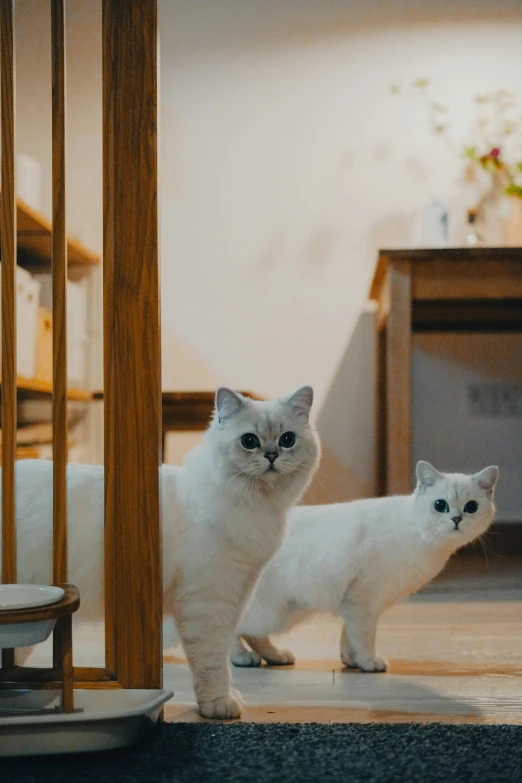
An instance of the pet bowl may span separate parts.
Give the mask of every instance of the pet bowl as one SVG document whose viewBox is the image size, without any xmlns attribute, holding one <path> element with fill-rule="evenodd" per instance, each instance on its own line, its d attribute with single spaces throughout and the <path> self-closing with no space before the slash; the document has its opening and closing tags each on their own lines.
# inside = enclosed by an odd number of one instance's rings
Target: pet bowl
<svg viewBox="0 0 522 783">
<path fill-rule="evenodd" d="M 5 611 L 20 611 L 44 607 L 59 602 L 64 596 L 64 591 L 61 587 L 39 585 L 3 584 L 0 588 L 0 614 Z M 6 649 L 33 645 L 45 641 L 53 631 L 56 621 L 55 619 L 46 620 L 0 624 L 0 649 Z"/>
</svg>

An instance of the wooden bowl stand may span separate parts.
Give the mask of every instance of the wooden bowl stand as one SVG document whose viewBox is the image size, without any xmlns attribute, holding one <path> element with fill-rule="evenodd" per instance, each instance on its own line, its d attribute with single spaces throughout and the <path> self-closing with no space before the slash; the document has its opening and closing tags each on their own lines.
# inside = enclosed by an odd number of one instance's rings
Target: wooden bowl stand
<svg viewBox="0 0 522 783">
<path fill-rule="evenodd" d="M 2 649 L 2 667 L 0 671 L 0 689 L 10 688 L 37 688 L 45 687 L 44 683 L 57 682 L 61 684 L 61 707 L 35 711 L 35 714 L 63 712 L 67 713 L 74 712 L 72 638 L 72 615 L 80 606 L 80 595 L 76 586 L 68 584 L 58 585 L 63 589 L 65 594 L 59 602 L 37 608 L 4 610 L 0 610 L 0 625 L 55 620 L 56 624 L 53 633 L 53 668 L 20 667 L 15 664 L 15 649 Z"/>
</svg>

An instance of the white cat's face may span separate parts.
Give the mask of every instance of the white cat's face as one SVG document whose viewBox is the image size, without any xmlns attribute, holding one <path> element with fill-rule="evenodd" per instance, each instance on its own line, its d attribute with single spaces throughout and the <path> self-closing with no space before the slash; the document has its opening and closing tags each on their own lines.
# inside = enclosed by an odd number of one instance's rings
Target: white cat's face
<svg viewBox="0 0 522 783">
<path fill-rule="evenodd" d="M 415 518 L 423 538 L 437 545 L 456 549 L 470 542 L 485 532 L 493 520 L 495 512 L 494 497 L 495 486 L 498 478 L 498 468 L 494 466 L 488 467 L 478 473 L 470 475 L 441 473 L 428 463 L 421 460 L 417 465 L 417 486 L 415 494 Z"/>
<path fill-rule="evenodd" d="M 217 390 L 215 417 L 211 428 L 214 445 L 219 451 L 219 458 L 224 461 L 227 474 L 254 478 L 270 484 L 275 484 L 297 474 L 307 475 L 315 468 L 319 454 L 319 445 L 317 435 L 309 423 L 309 415 L 314 393 L 310 387 L 303 387 L 290 396 L 270 401 L 254 401 L 226 388 L 221 388 Z"/>
</svg>

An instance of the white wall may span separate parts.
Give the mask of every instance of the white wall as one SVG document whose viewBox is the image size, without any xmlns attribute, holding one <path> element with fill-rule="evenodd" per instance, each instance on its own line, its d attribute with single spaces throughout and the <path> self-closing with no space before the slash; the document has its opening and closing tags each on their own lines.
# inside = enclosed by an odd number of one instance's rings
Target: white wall
<svg viewBox="0 0 522 783">
<path fill-rule="evenodd" d="M 517 0 L 387 0 L 161 0 L 161 232 L 163 320 L 183 349 L 165 351 L 164 364 L 170 386 L 212 385 L 221 382 L 275 396 L 307 381 L 315 386 L 327 456 L 331 495 L 338 497 L 373 491 L 374 481 L 371 319 L 362 316 L 378 247 L 419 244 L 419 211 L 432 195 L 454 204 L 459 201 L 461 164 L 429 131 L 422 105 L 391 96 L 388 86 L 397 80 L 428 76 L 440 101 L 450 104 L 457 139 L 470 125 L 472 95 L 485 89 L 508 85 L 522 94 L 522 4 Z M 96 249 L 101 245 L 100 0 L 68 0 L 69 32 L 70 227 Z M 32 155 L 44 156 L 39 123 L 45 112 L 38 94 L 47 50 L 45 26 L 28 18 L 44 14 L 41 0 L 17 0 L 18 14 L 26 30 L 19 70 L 30 69 L 30 86 L 20 107 L 19 137 Z M 195 358 L 192 364 L 180 358 L 187 350 Z"/>
<path fill-rule="evenodd" d="M 474 93 L 506 85 L 522 92 L 522 5 L 517 2 L 416 2 L 255 0 L 165 0 L 161 3 L 163 164 L 162 169 L 162 257 L 164 317 L 169 326 L 189 340 L 222 380 L 275 396 L 307 381 L 315 386 L 319 408 L 328 401 L 319 418 L 327 454 L 327 495 L 336 498 L 373 492 L 374 476 L 371 320 L 366 322 L 366 337 L 358 338 L 356 329 L 366 298 L 378 247 L 418 245 L 421 208 L 433 195 L 455 206 L 460 219 L 462 164 L 429 130 L 423 105 L 390 95 L 391 82 L 429 76 L 439 100 L 450 105 L 456 138 L 461 140 L 471 121 Z"/>
<path fill-rule="evenodd" d="M 230 383 L 275 395 L 307 380 L 314 384 L 320 401 L 324 399 L 366 299 L 378 246 L 418 244 L 418 212 L 433 194 L 445 200 L 457 195 L 461 164 L 429 130 L 421 104 L 391 96 L 388 86 L 399 78 L 430 77 L 441 101 L 450 104 L 457 134 L 468 126 L 472 96 L 483 89 L 506 85 L 522 90 L 522 3 L 414 2 L 258 0 L 165 0 L 161 3 L 163 147 L 162 253 L 164 318 L 181 335 L 187 335 L 208 363 Z"/>
</svg>

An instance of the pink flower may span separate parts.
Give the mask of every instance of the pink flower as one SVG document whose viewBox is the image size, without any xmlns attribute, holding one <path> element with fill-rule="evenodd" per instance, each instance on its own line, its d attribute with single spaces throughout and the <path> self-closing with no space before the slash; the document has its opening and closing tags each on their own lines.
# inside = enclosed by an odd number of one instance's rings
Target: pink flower
<svg viewBox="0 0 522 783">
<path fill-rule="evenodd" d="M 492 158 L 496 160 L 500 155 L 501 150 L 497 147 L 494 147 L 489 153 L 488 157 Z"/>
</svg>

